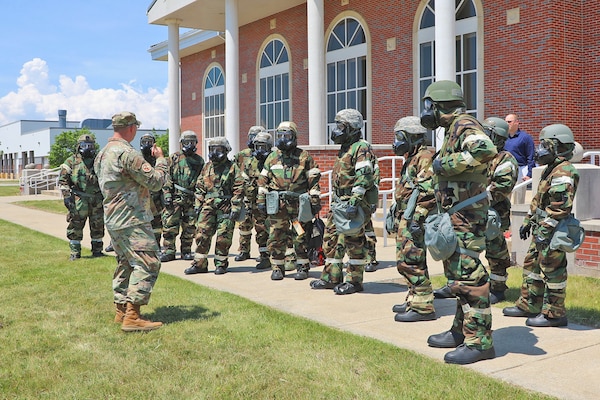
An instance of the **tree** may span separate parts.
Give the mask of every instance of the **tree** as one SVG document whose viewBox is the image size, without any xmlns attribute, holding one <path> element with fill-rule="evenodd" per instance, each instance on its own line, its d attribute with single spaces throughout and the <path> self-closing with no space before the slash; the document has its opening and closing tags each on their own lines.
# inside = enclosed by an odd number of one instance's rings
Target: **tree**
<svg viewBox="0 0 600 400">
<path fill-rule="evenodd" d="M 166 134 L 158 135 L 155 134 L 156 141 L 156 145 L 162 149 L 166 157 L 168 157 L 169 153 L 169 138 L 168 129 Z"/>
<path fill-rule="evenodd" d="M 81 128 L 83 129 L 72 131 L 64 131 L 60 134 L 56 136 L 55 141 L 51 146 L 49 156 L 49 160 L 50 168 L 55 168 L 60 166 L 67 158 L 75 153 L 77 148 L 77 140 L 82 135 L 90 135 L 95 139 L 95 135 L 87 128 Z M 96 150 L 98 150 L 99 146 L 96 142 Z"/>
</svg>

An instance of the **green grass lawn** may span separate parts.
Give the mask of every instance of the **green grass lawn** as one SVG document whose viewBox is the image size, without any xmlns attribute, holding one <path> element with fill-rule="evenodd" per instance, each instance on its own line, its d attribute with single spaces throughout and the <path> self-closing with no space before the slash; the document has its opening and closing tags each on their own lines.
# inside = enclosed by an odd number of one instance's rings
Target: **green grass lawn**
<svg viewBox="0 0 600 400">
<path fill-rule="evenodd" d="M 146 333 L 123 333 L 113 319 L 111 280 L 115 264 L 115 257 L 91 258 L 88 249 L 77 262 L 68 262 L 69 250 L 64 241 L 0 220 L 0 237 L 4 238 L 0 251 L 0 336 L 0 397 L 10 399 L 293 399 L 480 399 L 546 399 L 550 397 L 527 391 L 459 366 L 450 365 L 379 341 L 330 328 L 309 320 L 293 316 L 231 294 L 217 291 L 162 273 L 154 290 L 150 305 L 142 309 L 149 318 L 166 322 L 162 329 Z"/>
</svg>

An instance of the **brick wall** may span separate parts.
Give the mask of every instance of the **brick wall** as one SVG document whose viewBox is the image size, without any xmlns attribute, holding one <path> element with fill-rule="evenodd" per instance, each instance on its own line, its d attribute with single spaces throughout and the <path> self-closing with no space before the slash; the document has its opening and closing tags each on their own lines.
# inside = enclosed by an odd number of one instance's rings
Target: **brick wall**
<svg viewBox="0 0 600 400">
<path fill-rule="evenodd" d="M 587 230 L 584 242 L 575 254 L 576 266 L 600 270 L 600 232 L 591 231 Z"/>
</svg>

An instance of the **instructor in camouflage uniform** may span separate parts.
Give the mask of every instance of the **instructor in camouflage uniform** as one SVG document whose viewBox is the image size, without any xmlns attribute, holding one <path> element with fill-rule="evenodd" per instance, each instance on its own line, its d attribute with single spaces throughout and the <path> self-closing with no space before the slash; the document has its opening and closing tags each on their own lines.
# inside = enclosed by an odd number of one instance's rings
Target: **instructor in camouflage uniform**
<svg viewBox="0 0 600 400">
<path fill-rule="evenodd" d="M 345 109 L 338 112 L 335 117 L 336 126 L 331 133 L 331 140 L 341 146 L 332 171 L 333 193 L 333 203 L 348 201 L 348 205 L 345 211 L 348 220 L 354 219 L 358 213 L 358 208 L 362 208 L 365 215 L 370 214 L 372 204 L 367 193 L 375 189 L 374 166 L 376 162 L 376 157 L 369 143 L 361 138 L 362 134 L 363 120 L 362 114 L 358 110 L 352 109 Z M 350 235 L 342 235 L 338 233 L 332 212 L 330 208 L 325 228 L 323 250 L 327 258 L 320 279 L 311 281 L 310 286 L 314 289 L 333 289 L 335 293 L 341 295 L 354 293 L 363 291 L 363 276 L 367 253 L 364 221 L 357 233 Z M 343 252 L 344 246 L 349 258 L 345 280 L 342 272 Z"/>
<path fill-rule="evenodd" d="M 214 257 L 215 275 L 226 274 L 229 263 L 228 255 L 232 242 L 233 232 L 243 206 L 243 190 L 244 180 L 237 165 L 228 159 L 227 155 L 232 149 L 227 139 L 222 137 L 210 139 L 208 144 L 210 161 L 205 165 L 196 183 L 194 207 L 198 216 L 196 235 L 196 252 L 191 266 L 183 272 L 187 274 L 208 273 L 208 254 L 213 236 L 216 234 L 215 253 Z"/>
<path fill-rule="evenodd" d="M 450 216 L 458 241 L 455 251 L 449 258 L 443 261 L 445 275 L 452 284 L 450 289 L 457 297 L 457 309 L 451 330 L 428 337 L 428 344 L 433 347 L 450 348 L 458 347 L 444 356 L 446 363 L 467 364 L 495 357 L 492 336 L 492 318 L 489 295 L 489 275 L 479 258 L 480 252 L 485 249 L 485 233 L 489 203 L 486 196 L 481 200 L 461 209 Z M 497 153 L 496 148 L 477 120 L 466 113 L 466 106 L 460 86 L 456 82 L 443 80 L 432 83 L 426 90 L 423 99 L 424 110 L 421 115 L 421 124 L 429 129 L 444 128 L 444 141 L 438 156 L 432 162 L 437 201 L 442 210 L 446 211 L 456 204 L 485 193 L 487 182 L 487 163 L 491 161 Z"/>
<path fill-rule="evenodd" d="M 159 249 L 154 236 L 151 224 L 152 219 L 150 191 L 158 191 L 165 184 L 168 166 L 160 147 L 153 146 L 152 154 L 156 159 L 155 169 L 130 144 L 137 132 L 137 128 L 141 124 L 133 113 L 125 111 L 114 115 L 112 119 L 114 134 L 96 158 L 94 164 L 103 196 L 105 222 L 115 251 L 118 264 L 113 277 L 113 290 L 116 307 L 115 323 L 122 323 L 122 331 L 146 331 L 160 328 L 163 323 L 144 320 L 140 314 L 140 306 L 148 304 L 152 291 L 160 270 Z"/>
<path fill-rule="evenodd" d="M 508 125 L 502 118 L 490 117 L 483 122 L 483 127 L 492 140 L 497 149 L 498 153 L 488 165 L 488 196 L 490 200 L 490 208 L 494 209 L 500 217 L 501 223 L 501 232 L 498 236 L 491 238 L 488 231 L 486 235 L 486 257 L 490 270 L 490 303 L 495 304 L 505 299 L 506 283 L 508 275 L 507 270 L 510 265 L 510 255 L 504 234 L 510 227 L 511 195 L 518 178 L 518 164 L 514 156 L 503 148 L 508 137 Z"/>
<path fill-rule="evenodd" d="M 395 197 L 397 211 L 396 220 L 398 227 L 396 238 L 396 251 L 397 271 L 407 280 L 409 287 L 407 301 L 403 304 L 395 305 L 392 310 L 396 313 L 395 320 L 399 322 L 409 322 L 435 320 L 436 316 L 433 301 L 433 291 L 428 270 L 424 240 L 424 222 L 430 210 L 435 207 L 435 199 L 432 180 L 433 172 L 431 168 L 433 153 L 425 144 L 426 129 L 421 125 L 419 117 L 409 116 L 399 119 L 394 128 L 395 138 L 393 148 L 396 155 L 404 156 L 405 160 L 396 186 Z"/>
<path fill-rule="evenodd" d="M 75 154 L 68 157 L 62 165 L 58 182 L 65 205 L 68 210 L 67 219 L 68 224 L 67 233 L 71 253 L 69 260 L 73 261 L 81 257 L 81 241 L 83 237 L 83 229 L 87 219 L 89 226 L 91 239 L 92 257 L 103 256 L 104 216 L 102 205 L 102 196 L 93 164 L 96 153 L 96 141 L 91 135 L 84 134 L 78 138 Z"/>
<path fill-rule="evenodd" d="M 246 210 L 246 214 L 243 220 L 239 224 L 239 246 L 238 250 L 239 254 L 235 257 L 235 261 L 243 261 L 251 258 L 250 250 L 252 234 L 252 230 L 255 226 L 255 216 L 252 211 L 256 206 L 256 194 L 257 192 L 256 179 L 261 170 L 256 171 L 258 161 L 254 154 L 254 140 L 258 133 L 266 132 L 265 128 L 261 126 L 252 126 L 248 132 L 248 140 L 247 142 L 248 148 L 242 150 L 234 156 L 234 161 L 238 166 L 245 180 L 244 191 L 244 206 Z M 256 238 L 257 244 L 261 247 L 259 240 L 259 231 L 264 231 L 264 225 L 261 227 L 256 227 Z M 258 250 L 262 253 L 266 253 L 266 238 L 260 238 L 265 239 L 261 249 Z"/>
<path fill-rule="evenodd" d="M 307 251 L 308 240 L 310 234 L 308 230 L 309 222 L 298 222 L 299 208 L 299 195 L 309 193 L 311 211 L 313 215 L 318 213 L 321 207 L 319 182 L 321 175 L 320 170 L 312 157 L 308 152 L 297 147 L 297 137 L 298 133 L 296 123 L 289 121 L 279 123 L 276 133 L 276 149 L 266 159 L 258 181 L 259 185 L 257 197 L 257 211 L 264 215 L 267 213 L 267 195 L 273 200 L 268 210 L 275 210 L 268 217 L 269 232 L 268 247 L 271 259 L 272 273 L 271 280 L 282 280 L 285 275 L 285 258 L 289 238 L 291 237 L 297 258 L 297 271 L 294 277 L 297 281 L 307 279 L 310 266 Z"/>
<path fill-rule="evenodd" d="M 196 182 L 204 165 L 204 159 L 196 153 L 197 145 L 197 137 L 195 132 L 189 130 L 183 132 L 180 137 L 181 150 L 171 155 L 170 168 L 168 179 L 163 189 L 163 202 L 164 206 L 163 219 L 163 243 L 164 249 L 161 255 L 161 262 L 175 261 L 176 247 L 176 238 L 181 229 L 180 243 L 181 259 L 186 260 L 192 260 L 193 256 L 191 248 L 196 231 L 196 215 L 194 211 L 194 193 Z"/>
<path fill-rule="evenodd" d="M 579 179 L 579 175 L 576 169 L 568 160 L 572 157 L 575 144 L 573 134 L 570 128 L 562 124 L 553 124 L 542 129 L 539 137 L 540 141 L 535 157 L 537 164 L 546 166 L 542 173 L 537 192 L 531 202 L 530 209 L 520 228 L 520 238 L 525 241 L 531 233 L 532 239 L 523 266 L 523 276 L 521 295 L 514 306 L 503 309 L 504 316 L 529 317 L 526 321 L 526 325 L 536 327 L 559 327 L 568 325 L 565 303 L 567 280 L 567 259 L 564 251 L 550 248 L 550 241 L 559 222 L 571 214 Z"/>
</svg>

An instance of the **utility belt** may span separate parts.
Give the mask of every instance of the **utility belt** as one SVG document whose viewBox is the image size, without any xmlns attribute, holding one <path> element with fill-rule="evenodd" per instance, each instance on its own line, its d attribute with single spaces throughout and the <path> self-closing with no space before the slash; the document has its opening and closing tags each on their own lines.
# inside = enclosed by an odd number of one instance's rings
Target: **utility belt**
<svg viewBox="0 0 600 400">
<path fill-rule="evenodd" d="M 87 198 L 92 199 L 97 197 L 101 195 L 101 193 L 99 192 L 95 194 L 91 194 L 76 190 L 74 190 L 72 189 L 73 194 L 74 194 L 82 198 Z"/>
<path fill-rule="evenodd" d="M 279 202 L 282 201 L 288 204 L 292 202 L 299 202 L 299 197 L 304 193 L 299 193 L 291 191 L 278 191 L 272 190 L 267 193 L 265 197 L 266 203 L 267 214 L 272 215 L 277 214 L 279 210 Z"/>
<path fill-rule="evenodd" d="M 195 193 L 192 190 L 188 189 L 177 184 L 174 184 L 174 188 L 184 193 L 189 195 L 193 195 Z"/>
<path fill-rule="evenodd" d="M 340 198 L 341 198 L 345 196 L 352 196 L 352 189 L 354 188 L 346 188 L 342 189 L 338 188 L 336 189 L 335 190 L 335 195 Z"/>
</svg>

